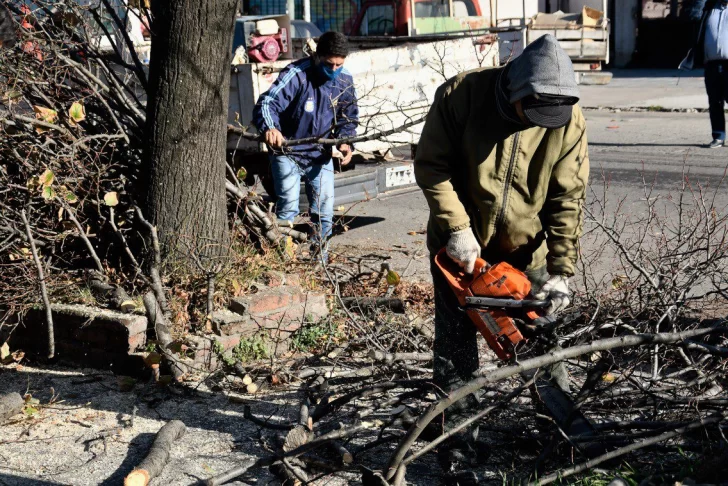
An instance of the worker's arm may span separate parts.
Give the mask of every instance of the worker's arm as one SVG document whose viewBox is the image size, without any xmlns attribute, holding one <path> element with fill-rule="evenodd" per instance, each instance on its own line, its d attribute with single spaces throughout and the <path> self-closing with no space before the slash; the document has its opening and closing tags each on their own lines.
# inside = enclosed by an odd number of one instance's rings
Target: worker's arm
<svg viewBox="0 0 728 486">
<path fill-rule="evenodd" d="M 457 170 L 465 171 L 464 162 L 460 148 L 463 123 L 467 115 L 466 110 L 470 106 L 465 86 L 458 92 L 453 89 L 454 83 L 440 86 L 435 96 L 435 101 L 430 110 L 418 144 L 414 165 L 415 180 L 423 191 L 431 212 L 431 218 L 443 233 L 451 234 L 469 227 L 470 219 L 463 204 L 457 196 L 452 182 Z"/>
<path fill-rule="evenodd" d="M 552 170 L 547 197 L 541 214 L 547 236 L 548 255 L 547 260 L 547 270 L 552 275 L 572 276 L 575 272 L 575 267 L 578 257 L 578 245 L 582 230 L 583 217 L 582 213 L 589 173 L 589 165 L 585 124 L 582 118 L 578 128 L 580 132 L 575 142 L 571 142 Z"/>
<path fill-rule="evenodd" d="M 253 123 L 257 128 L 260 134 L 264 134 L 270 130 L 281 130 L 280 119 L 282 112 L 286 110 L 291 102 L 296 96 L 301 86 L 300 76 L 301 70 L 299 66 L 291 64 L 281 71 L 277 79 L 266 93 L 260 96 L 253 112 Z"/>
</svg>

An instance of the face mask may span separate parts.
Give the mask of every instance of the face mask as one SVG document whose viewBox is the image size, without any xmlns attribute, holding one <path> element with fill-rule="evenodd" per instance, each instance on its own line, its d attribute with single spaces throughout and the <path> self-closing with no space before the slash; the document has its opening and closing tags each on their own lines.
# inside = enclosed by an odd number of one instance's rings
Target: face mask
<svg viewBox="0 0 728 486">
<path fill-rule="evenodd" d="M 324 64 L 320 64 L 319 67 L 322 74 L 325 78 L 329 80 L 333 80 L 337 78 L 341 73 L 343 69 L 343 66 L 335 70 L 329 67 Z"/>
</svg>

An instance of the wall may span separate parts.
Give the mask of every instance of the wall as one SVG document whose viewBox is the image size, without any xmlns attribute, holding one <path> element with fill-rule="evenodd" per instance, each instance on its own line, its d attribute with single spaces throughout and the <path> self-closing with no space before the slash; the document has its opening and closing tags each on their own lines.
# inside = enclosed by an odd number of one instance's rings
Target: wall
<svg viewBox="0 0 728 486">
<path fill-rule="evenodd" d="M 497 10 L 497 16 L 499 21 L 506 19 L 513 18 L 519 19 L 523 17 L 523 0 L 496 0 Z M 533 16 L 540 11 L 544 11 L 545 4 L 546 0 L 526 0 L 526 14 L 528 18 Z M 479 0 L 481 11 L 485 17 L 490 18 L 490 0 Z"/>
</svg>

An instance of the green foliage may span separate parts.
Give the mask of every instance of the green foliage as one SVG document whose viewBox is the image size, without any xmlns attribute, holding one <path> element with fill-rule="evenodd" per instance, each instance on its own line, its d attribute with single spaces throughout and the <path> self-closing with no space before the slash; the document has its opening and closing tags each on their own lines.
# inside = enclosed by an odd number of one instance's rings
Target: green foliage
<svg viewBox="0 0 728 486">
<path fill-rule="evenodd" d="M 268 358 L 268 350 L 266 342 L 262 335 L 255 335 L 248 338 L 241 338 L 240 342 L 232 350 L 232 357 L 236 360 L 242 363 Z"/>
<path fill-rule="evenodd" d="M 305 324 L 297 331 L 292 335 L 291 344 L 292 349 L 302 352 L 310 351 L 319 349 L 331 340 L 337 340 L 342 338 L 343 334 L 336 323 L 329 319 L 318 322 Z M 305 322 L 311 322 L 310 316 L 306 316 Z"/>
</svg>

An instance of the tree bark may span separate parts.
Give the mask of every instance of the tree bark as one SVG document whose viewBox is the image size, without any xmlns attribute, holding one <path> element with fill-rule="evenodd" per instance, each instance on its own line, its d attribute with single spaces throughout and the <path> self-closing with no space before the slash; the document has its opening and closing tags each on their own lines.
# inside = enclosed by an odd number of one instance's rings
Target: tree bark
<svg viewBox="0 0 728 486">
<path fill-rule="evenodd" d="M 191 252 L 207 266 L 211 260 L 225 255 L 229 237 L 225 193 L 225 156 L 230 69 L 234 20 L 238 0 L 160 0 L 151 2 L 154 21 L 149 81 L 149 101 L 147 111 L 147 132 L 150 138 L 145 153 L 147 186 L 144 196 L 147 216 L 158 229 L 165 261 L 171 257 L 192 264 Z"/>
</svg>

